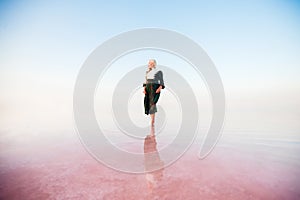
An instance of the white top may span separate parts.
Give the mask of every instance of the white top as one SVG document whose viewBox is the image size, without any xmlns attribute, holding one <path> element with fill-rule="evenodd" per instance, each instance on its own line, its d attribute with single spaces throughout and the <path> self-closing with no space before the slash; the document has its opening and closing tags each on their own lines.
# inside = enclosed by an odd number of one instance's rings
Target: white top
<svg viewBox="0 0 300 200">
<path fill-rule="evenodd" d="M 151 70 L 147 73 L 146 74 L 146 79 L 155 79 L 155 73 L 156 75 L 158 71 L 157 68 L 152 68 L 152 70 Z"/>
<path fill-rule="evenodd" d="M 165 86 L 164 85 L 163 75 L 162 71 L 158 69 L 155 67 L 154 69 L 153 67 L 150 71 L 146 71 L 146 83 L 156 83 L 162 85 L 163 89 L 164 89 Z M 144 83 L 143 85 L 145 85 Z"/>
</svg>

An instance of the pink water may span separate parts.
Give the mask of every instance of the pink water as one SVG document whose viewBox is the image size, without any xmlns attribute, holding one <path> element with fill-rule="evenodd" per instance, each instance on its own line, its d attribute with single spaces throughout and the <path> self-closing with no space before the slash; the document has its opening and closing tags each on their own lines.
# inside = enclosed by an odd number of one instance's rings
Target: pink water
<svg viewBox="0 0 300 200">
<path fill-rule="evenodd" d="M 197 158 L 198 145 L 193 145 L 191 149 L 172 165 L 154 173 L 144 174 L 129 174 L 116 171 L 102 165 L 88 154 L 74 133 L 74 137 L 62 139 L 50 139 L 50 136 L 42 138 L 37 136 L 25 141 L 15 141 L 10 137 L 4 135 L 1 139 L 0 192 L 0 199 L 105 199 L 109 200 L 116 199 L 197 199 L 289 199 L 300 199 L 300 188 L 299 179 L 300 175 L 299 160 L 299 144 L 274 141 L 267 141 L 270 145 L 263 141 L 258 142 L 253 140 L 247 143 L 235 136 L 224 136 L 210 155 L 202 161 Z M 144 143 L 139 143 L 134 148 L 143 148 Z M 145 151 L 154 150 L 150 145 Z M 127 144 L 130 150 L 132 144 Z"/>
</svg>

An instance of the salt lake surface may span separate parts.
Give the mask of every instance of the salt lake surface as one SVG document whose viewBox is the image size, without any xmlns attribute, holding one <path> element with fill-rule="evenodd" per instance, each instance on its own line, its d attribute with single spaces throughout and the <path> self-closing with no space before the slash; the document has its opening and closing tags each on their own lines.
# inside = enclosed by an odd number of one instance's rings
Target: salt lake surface
<svg viewBox="0 0 300 200">
<path fill-rule="evenodd" d="M 270 133 L 243 131 L 225 131 L 212 153 L 204 159 L 200 160 L 197 156 L 200 143 L 196 141 L 191 147 L 181 158 L 171 165 L 154 172 L 143 174 L 132 174 L 117 171 L 105 166 L 91 156 L 81 143 L 76 133 L 72 132 L 54 136 L 49 133 L 28 136 L 6 132 L 1 133 L 0 172 L 0 199 L 106 199 L 110 200 L 117 199 L 218 199 L 300 199 L 300 186 L 299 182 L 300 172 L 300 140 L 299 133 Z M 119 146 L 129 151 L 144 152 L 158 152 L 155 161 L 163 166 L 164 161 L 159 154 L 159 149 L 167 143 L 167 137 L 157 137 L 144 133 L 146 139 L 133 142 L 123 141 L 117 141 Z M 146 169 L 148 160 L 145 156 L 145 167 Z"/>
</svg>

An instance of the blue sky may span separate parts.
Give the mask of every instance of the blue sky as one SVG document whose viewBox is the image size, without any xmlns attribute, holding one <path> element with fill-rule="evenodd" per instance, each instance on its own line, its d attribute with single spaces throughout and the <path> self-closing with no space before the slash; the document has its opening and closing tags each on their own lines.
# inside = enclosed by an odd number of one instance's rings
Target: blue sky
<svg viewBox="0 0 300 200">
<path fill-rule="evenodd" d="M 49 63 L 53 62 L 52 69 L 63 70 L 73 69 L 78 62 L 82 62 L 95 47 L 111 37 L 121 32 L 144 27 L 156 27 L 174 30 L 188 36 L 200 44 L 208 53 L 216 63 L 223 74 L 242 73 L 247 69 L 251 76 L 258 76 L 257 69 L 266 75 L 274 74 L 274 76 L 295 75 L 294 71 L 299 73 L 299 60 L 298 56 L 300 39 L 299 14 L 299 4 L 295 1 L 189 1 L 129 1 L 102 1 L 89 2 L 57 1 L 12 1 L 12 3 L 7 1 L 1 5 L 1 53 L 5 60 L 15 56 L 35 59 L 32 54 Z M 53 61 L 53 57 L 65 66 L 63 68 Z M 285 71 L 287 64 L 290 72 Z"/>
<path fill-rule="evenodd" d="M 13 107 L 26 105 L 30 108 L 35 107 L 36 113 L 42 113 L 41 109 L 45 108 L 45 103 L 51 111 L 55 106 L 62 106 L 61 116 L 70 117 L 72 90 L 78 72 L 82 64 L 89 54 L 100 44 L 115 35 L 129 30 L 147 27 L 155 27 L 173 30 L 188 36 L 205 49 L 216 65 L 222 79 L 229 98 L 238 99 L 245 98 L 246 92 L 258 96 L 266 91 L 274 93 L 272 97 L 285 96 L 280 102 L 283 107 L 284 113 L 290 115 L 293 108 L 298 108 L 296 101 L 299 97 L 300 49 L 300 3 L 296 1 L 200 1 L 157 1 L 96 1 L 92 2 L 82 1 L 0 1 L 0 89 L 2 90 L 1 105 L 13 117 L 17 111 Z M 261 104 L 256 101 L 251 107 L 262 108 L 268 104 L 268 94 Z M 299 114 L 298 110 L 290 116 L 294 120 L 299 119 Z M 10 121 L 9 115 L 4 115 L 0 118 Z M 38 96 L 44 103 L 39 103 L 35 101 Z M 292 129 L 296 129 L 300 126 L 293 124 Z M 284 107 L 287 103 L 293 107 Z M 275 109 L 276 103 L 270 109 Z M 23 103 L 18 102 L 21 98 Z"/>
</svg>

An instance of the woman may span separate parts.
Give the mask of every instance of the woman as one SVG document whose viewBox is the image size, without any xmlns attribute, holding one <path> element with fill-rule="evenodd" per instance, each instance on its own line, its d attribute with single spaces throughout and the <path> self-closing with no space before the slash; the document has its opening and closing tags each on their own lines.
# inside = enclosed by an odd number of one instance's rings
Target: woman
<svg viewBox="0 0 300 200">
<path fill-rule="evenodd" d="M 162 71 L 157 69 L 156 66 L 156 60 L 152 59 L 148 61 L 148 69 L 146 72 L 146 83 L 143 84 L 145 97 L 144 98 L 144 102 L 145 114 L 150 114 L 151 118 L 150 122 L 152 126 L 154 126 L 155 118 L 155 112 L 157 112 L 156 104 L 159 98 L 161 90 L 165 88 L 164 84 L 163 75 Z"/>
</svg>

